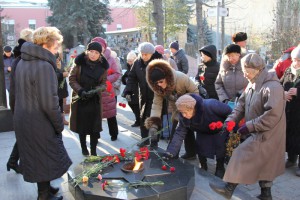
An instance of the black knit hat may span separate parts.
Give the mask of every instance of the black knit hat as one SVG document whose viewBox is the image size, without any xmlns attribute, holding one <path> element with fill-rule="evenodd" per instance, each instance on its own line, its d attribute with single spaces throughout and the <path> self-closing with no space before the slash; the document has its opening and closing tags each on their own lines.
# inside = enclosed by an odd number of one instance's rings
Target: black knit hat
<svg viewBox="0 0 300 200">
<path fill-rule="evenodd" d="M 169 46 L 169 48 L 172 48 L 178 51 L 179 50 L 179 46 L 178 41 L 176 41 L 172 42 Z"/>
<path fill-rule="evenodd" d="M 229 44 L 231 45 L 227 45 L 224 49 L 224 54 L 226 55 L 230 53 L 236 53 L 241 54 L 241 47 L 239 45 L 233 44 Z"/>
<path fill-rule="evenodd" d="M 155 68 L 151 71 L 150 78 L 153 83 L 155 83 L 160 80 L 165 78 L 166 76 L 164 72 L 159 68 L 155 67 L 157 68 Z"/>
<path fill-rule="evenodd" d="M 247 40 L 247 33 L 243 32 L 238 32 L 232 35 L 232 41 L 236 43 L 237 42 L 243 41 Z"/>
<path fill-rule="evenodd" d="M 95 50 L 99 52 L 100 53 L 102 53 L 102 46 L 97 42 L 92 42 L 88 44 L 87 49 L 88 50 Z"/>
<path fill-rule="evenodd" d="M 12 50 L 13 49 L 9 46 L 6 46 L 3 48 L 4 52 L 11 52 Z"/>
</svg>

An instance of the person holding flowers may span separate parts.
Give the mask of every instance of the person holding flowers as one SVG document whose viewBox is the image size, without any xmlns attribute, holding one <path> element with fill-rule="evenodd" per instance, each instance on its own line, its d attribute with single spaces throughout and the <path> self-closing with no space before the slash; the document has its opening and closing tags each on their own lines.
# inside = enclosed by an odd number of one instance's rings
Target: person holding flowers
<svg viewBox="0 0 300 200">
<path fill-rule="evenodd" d="M 264 60 L 257 54 L 251 53 L 242 58 L 241 62 L 242 70 L 249 83 L 246 89 L 241 96 L 236 107 L 226 120 L 226 122 L 233 121 L 237 123 L 245 116 L 245 124 L 241 126 L 238 130 L 242 137 L 247 136 L 245 140 L 234 150 L 230 159 L 223 179 L 226 182 L 218 183 L 210 183 L 210 187 L 216 192 L 227 198 L 231 198 L 235 189 L 238 184 L 253 184 L 258 181 L 261 188 L 261 194 L 257 198 L 265 200 L 272 200 L 271 189 L 273 180 L 278 176 L 284 173 L 285 169 L 284 163 L 285 155 L 285 144 L 286 138 L 285 133 L 286 127 L 285 104 L 285 97 L 283 89 L 275 73 L 273 72 L 268 72 L 265 66 Z"/>
<path fill-rule="evenodd" d="M 177 127 L 173 138 L 167 148 L 166 152 L 166 156 L 172 158 L 176 156 L 188 131 L 191 130 L 196 132 L 196 147 L 198 156 L 202 169 L 207 170 L 207 158 L 215 159 L 216 156 L 217 164 L 215 175 L 222 178 L 225 171 L 224 165 L 225 155 L 225 143 L 228 135 L 228 131 L 222 131 L 222 133 L 218 133 L 222 130 L 223 122 L 231 112 L 232 110 L 228 105 L 221 102 L 215 99 L 202 99 L 199 95 L 195 94 L 185 94 L 177 99 L 176 104 L 177 109 L 179 112 L 178 119 L 179 117 L 179 123 Z"/>
<path fill-rule="evenodd" d="M 286 101 L 286 116 L 287 120 L 286 139 L 286 151 L 288 155 L 288 158 L 286 162 L 286 168 L 288 168 L 296 165 L 298 155 L 300 154 L 300 122 L 299 124 L 300 116 L 300 98 L 299 100 L 300 92 L 300 47 L 298 46 L 293 50 L 291 54 L 292 62 L 291 66 L 286 70 L 283 76 L 280 81 L 283 85 L 285 93 Z M 300 162 L 298 162 L 298 167 L 296 171 L 296 175 L 300 177 Z"/>
<path fill-rule="evenodd" d="M 73 90 L 72 95 L 72 100 L 70 110 L 70 130 L 79 134 L 80 142 L 83 156 L 90 155 L 86 145 L 86 135 L 90 135 L 90 139 L 91 155 L 97 156 L 96 148 L 102 127 L 102 119 L 101 94 L 106 88 L 106 82 L 107 72 L 109 65 L 107 61 L 102 54 L 102 46 L 96 42 L 92 42 L 87 45 L 87 50 L 76 57 L 75 64 L 71 69 L 69 79 L 69 84 Z M 74 98 L 80 96 L 76 99 Z"/>
</svg>

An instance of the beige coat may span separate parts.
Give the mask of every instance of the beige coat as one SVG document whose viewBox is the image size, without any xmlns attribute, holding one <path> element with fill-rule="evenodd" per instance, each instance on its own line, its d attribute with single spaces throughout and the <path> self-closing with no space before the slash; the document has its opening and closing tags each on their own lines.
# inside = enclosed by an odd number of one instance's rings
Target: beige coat
<svg viewBox="0 0 300 200">
<path fill-rule="evenodd" d="M 165 98 L 168 102 L 168 111 L 172 113 L 172 119 L 178 119 L 177 114 L 178 114 L 177 109 L 175 103 L 178 98 L 183 95 L 188 93 L 192 93 L 199 94 L 197 86 L 187 75 L 179 71 L 175 71 L 175 70 L 171 68 L 170 64 L 166 61 L 160 60 L 155 60 L 150 62 L 146 70 L 146 79 L 149 86 L 154 93 L 154 97 L 151 112 L 150 118 L 160 118 L 162 113 L 163 101 Z M 155 83 L 150 80 L 150 75 L 154 68 L 160 68 L 166 74 L 167 88 L 162 89 Z M 152 126 L 151 121 L 150 124 L 145 126 Z"/>
<path fill-rule="evenodd" d="M 227 182 L 247 184 L 253 184 L 260 180 L 272 181 L 278 176 L 284 173 L 285 169 L 285 133 L 286 127 L 284 91 L 277 78 L 275 73 L 269 73 L 264 69 L 258 76 L 254 84 L 249 83 L 245 91 L 240 98 L 237 106 L 232 113 L 225 121 L 238 121 L 245 115 L 246 125 L 252 135 L 235 149 L 228 165 L 223 179 Z"/>
</svg>

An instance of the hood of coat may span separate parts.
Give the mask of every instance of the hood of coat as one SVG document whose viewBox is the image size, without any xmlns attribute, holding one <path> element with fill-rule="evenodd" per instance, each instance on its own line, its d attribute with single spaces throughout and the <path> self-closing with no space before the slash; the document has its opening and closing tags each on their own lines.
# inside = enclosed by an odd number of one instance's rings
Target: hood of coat
<svg viewBox="0 0 300 200">
<path fill-rule="evenodd" d="M 146 69 L 146 80 L 151 90 L 159 95 L 164 96 L 172 93 L 172 92 L 175 88 L 175 71 L 170 65 L 167 61 L 160 59 L 155 59 L 149 63 Z M 151 81 L 150 76 L 154 68 L 158 68 L 162 71 L 164 72 L 166 81 L 167 83 L 167 87 L 164 89 L 163 89 L 155 83 Z"/>
<path fill-rule="evenodd" d="M 207 52 L 210 56 L 212 59 L 212 61 L 216 61 L 217 60 L 216 56 L 217 54 L 217 50 L 215 46 L 216 45 L 208 45 L 203 47 L 198 51 L 201 52 Z"/>
<path fill-rule="evenodd" d="M 107 47 L 104 52 L 104 57 L 107 59 L 111 58 L 111 49 L 108 47 Z"/>
<path fill-rule="evenodd" d="M 41 46 L 34 44 L 30 42 L 24 42 L 21 48 L 21 58 L 24 60 L 29 60 L 27 61 L 34 60 L 43 60 L 50 63 L 55 69 L 56 67 L 56 57 L 49 51 L 45 49 Z"/>
<path fill-rule="evenodd" d="M 106 71 L 109 67 L 109 65 L 107 61 L 104 57 L 105 56 L 101 56 L 101 59 L 97 61 L 92 61 L 88 60 L 88 58 L 85 52 L 84 52 L 80 54 L 75 58 L 75 64 L 81 66 L 81 67 L 93 65 L 96 66 L 100 66 L 105 68 Z"/>
</svg>

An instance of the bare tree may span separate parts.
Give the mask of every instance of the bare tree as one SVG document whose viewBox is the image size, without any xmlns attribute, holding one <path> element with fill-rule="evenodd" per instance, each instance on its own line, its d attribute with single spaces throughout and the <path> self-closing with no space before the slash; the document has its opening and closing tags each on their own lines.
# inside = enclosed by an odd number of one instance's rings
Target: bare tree
<svg viewBox="0 0 300 200">
<path fill-rule="evenodd" d="M 203 16 L 203 7 L 202 9 L 203 4 L 203 0 L 195 0 L 196 2 L 196 13 L 197 27 L 198 43 L 197 49 L 198 49 L 203 46 L 204 46 L 204 39 L 205 35 L 204 37 Z"/>
<path fill-rule="evenodd" d="M 157 40 L 157 44 L 163 45 L 164 43 L 164 17 L 163 4 L 162 0 L 152 0 L 153 4 L 153 10 L 152 14 L 154 21 L 156 25 L 156 32 Z"/>
</svg>

